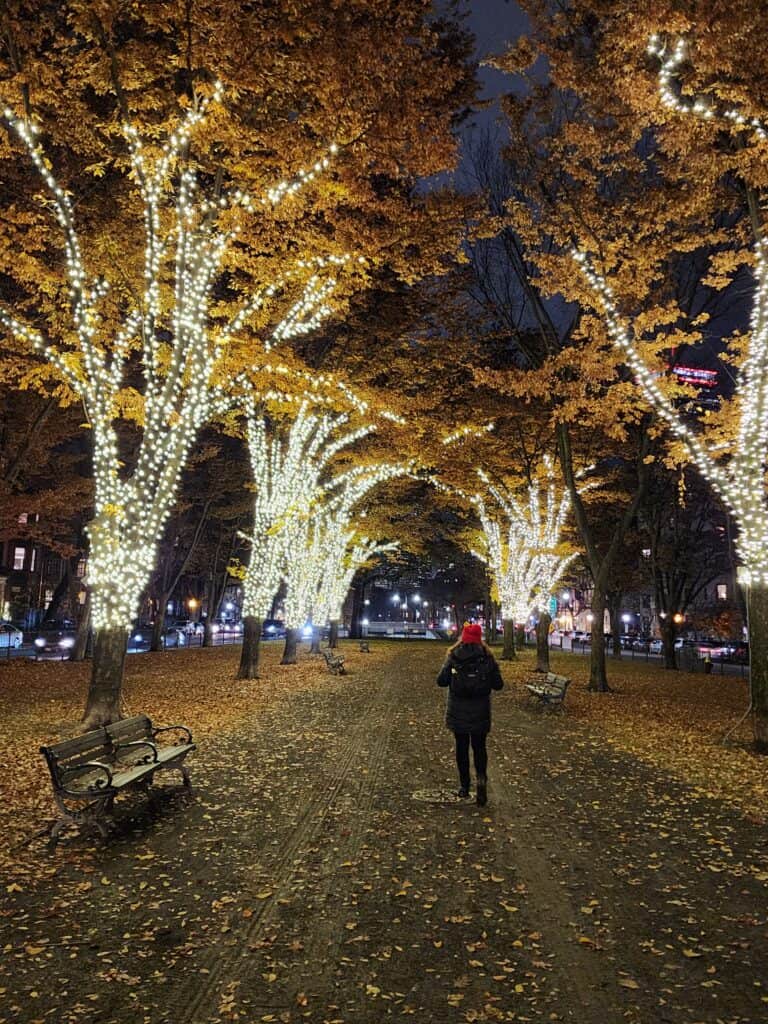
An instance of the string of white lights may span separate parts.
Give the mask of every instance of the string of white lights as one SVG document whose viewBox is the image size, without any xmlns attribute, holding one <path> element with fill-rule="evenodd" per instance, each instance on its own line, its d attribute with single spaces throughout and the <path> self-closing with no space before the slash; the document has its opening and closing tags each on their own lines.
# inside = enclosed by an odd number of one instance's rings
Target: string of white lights
<svg viewBox="0 0 768 1024">
<path fill-rule="evenodd" d="M 23 324 L 7 309 L 0 309 L 0 324 L 15 337 L 40 352 L 58 371 L 84 403 L 93 432 L 95 514 L 89 528 L 90 547 L 88 573 L 94 628 L 128 629 L 155 564 L 157 544 L 177 491 L 179 478 L 199 429 L 215 411 L 225 408 L 227 387 L 215 379 L 222 352 L 251 315 L 286 282 L 282 279 L 248 298 L 230 323 L 218 330 L 210 322 L 209 307 L 225 253 L 240 233 L 241 225 L 220 229 L 217 213 L 236 206 L 251 213 L 295 194 L 328 166 L 329 156 L 269 190 L 258 204 L 240 190 L 211 201 L 200 196 L 195 173 L 185 165 L 185 152 L 194 130 L 202 124 L 212 103 L 220 101 L 223 89 L 218 82 L 210 95 L 189 108 L 162 146 L 148 154 L 136 127 L 123 125 L 133 176 L 143 203 L 145 247 L 141 299 L 115 331 L 101 307 L 109 286 L 102 277 L 87 273 L 71 200 L 53 176 L 38 140 L 39 128 L 5 109 L 5 119 L 24 147 L 52 199 L 54 214 L 63 231 L 71 313 L 77 341 L 74 348 L 65 348 Z M 272 335 L 273 343 L 313 330 L 330 310 L 329 297 L 337 279 L 323 270 L 346 264 L 349 256 L 330 256 L 306 262 L 285 277 L 308 276 L 302 295 Z M 122 389 L 128 386 L 128 360 L 138 347 L 143 375 L 143 429 L 134 468 L 126 472 L 119 456 L 116 428 Z M 171 278 L 174 286 L 170 309 L 164 309 L 164 286 Z M 169 180 L 177 169 L 177 187 L 169 189 Z"/>
<path fill-rule="evenodd" d="M 475 494 L 472 499 L 480 520 L 485 549 L 472 552 L 487 564 L 493 576 L 501 605 L 502 617 L 517 623 L 525 622 L 533 609 L 544 605 L 576 553 L 564 547 L 563 532 L 570 507 L 570 496 L 564 487 L 559 496 L 553 464 L 549 456 L 543 459 L 541 475 L 546 484 L 543 495 L 538 475 L 525 491 L 528 500 L 524 504 L 501 485 L 490 484 L 486 472 L 477 470 L 495 501 L 495 509 L 491 512 L 482 494 Z"/>
<path fill-rule="evenodd" d="M 635 336 L 619 315 L 612 290 L 584 253 L 575 251 L 573 255 L 588 282 L 605 321 L 609 337 L 620 351 L 650 406 L 687 450 L 692 462 L 729 509 L 738 528 L 736 546 L 743 569 L 740 576 L 746 581 L 768 586 L 768 517 L 766 513 L 765 469 L 768 452 L 768 241 L 761 237 L 755 244 L 755 273 L 756 283 L 746 355 L 739 373 L 733 400 L 738 410 L 738 432 L 730 451 L 719 442 L 708 442 L 706 424 L 700 423 L 695 428 L 684 423 L 683 415 L 657 383 L 657 375 L 648 368 L 639 353 Z M 654 36 L 648 49 L 660 58 L 659 91 L 665 104 L 680 113 L 709 120 L 718 116 L 752 129 L 763 139 L 766 135 L 759 121 L 743 117 L 734 109 L 721 110 L 703 100 L 687 101 L 680 99 L 672 86 L 673 79 L 685 57 L 685 44 L 680 39 L 670 50 Z"/>
</svg>

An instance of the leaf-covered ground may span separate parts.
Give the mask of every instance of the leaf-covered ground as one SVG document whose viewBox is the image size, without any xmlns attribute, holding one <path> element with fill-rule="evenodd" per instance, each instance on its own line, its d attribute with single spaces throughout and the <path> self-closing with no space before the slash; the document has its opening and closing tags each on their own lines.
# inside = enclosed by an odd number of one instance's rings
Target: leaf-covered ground
<svg viewBox="0 0 768 1024">
<path fill-rule="evenodd" d="M 152 805 L 140 799 L 118 804 L 114 839 L 101 850 L 72 835 L 50 859 L 37 841 L 5 860 L 0 971 L 0 1022 L 79 1021 L 91 1024 L 309 1021 L 370 1024 L 386 1018 L 435 1022 L 544 1021 L 760 1024 L 768 1018 L 767 841 L 760 823 L 765 764 L 740 747 L 720 747 L 716 740 L 744 709 L 743 683 L 688 677 L 673 678 L 627 662 L 613 672 L 621 693 L 606 697 L 586 695 L 578 681 L 586 663 L 563 655 L 554 664 L 574 677 L 566 715 L 542 715 L 531 708 L 518 684 L 528 673 L 528 661 L 503 667 L 510 686 L 495 698 L 488 808 L 455 801 L 451 746 L 434 677 L 442 653 L 435 644 L 379 644 L 366 656 L 348 644 L 349 677 L 330 677 L 308 656 L 297 669 L 277 668 L 272 650 L 262 682 L 233 682 L 234 651 L 222 649 L 131 659 L 127 694 L 129 709 L 192 725 L 200 747 L 190 762 L 198 796 L 189 804 L 167 791 Z M 84 675 L 80 666 L 13 666 L 1 686 L 3 807 L 11 843 L 33 833 L 52 812 L 38 743 L 56 737 L 80 709 Z"/>
</svg>

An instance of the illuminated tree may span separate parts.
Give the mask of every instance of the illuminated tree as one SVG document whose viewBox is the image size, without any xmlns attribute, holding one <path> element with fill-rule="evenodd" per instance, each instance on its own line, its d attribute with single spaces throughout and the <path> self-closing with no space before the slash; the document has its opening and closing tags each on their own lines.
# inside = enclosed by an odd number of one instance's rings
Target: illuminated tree
<svg viewBox="0 0 768 1024">
<path fill-rule="evenodd" d="M 736 548 L 742 567 L 741 578 L 746 587 L 751 661 L 750 682 L 756 744 L 768 751 L 768 506 L 766 502 L 766 466 L 768 462 L 768 241 L 760 235 L 755 243 L 755 287 L 750 332 L 739 373 L 735 395 L 731 401 L 736 421 L 735 435 L 724 440 L 722 430 L 708 430 L 706 422 L 693 422 L 660 384 L 658 372 L 650 368 L 641 354 L 643 327 L 629 326 L 619 311 L 614 292 L 583 251 L 573 253 L 605 318 L 608 335 L 629 367 L 654 413 L 666 424 L 691 461 L 728 508 L 738 529 Z M 682 41 L 667 49 L 654 38 L 649 51 L 662 59 L 658 85 L 664 104 L 679 113 L 707 120 L 720 120 L 755 133 L 761 141 L 768 136 L 759 119 L 745 117 L 737 108 L 722 108 L 706 100 L 682 101 L 673 87 L 674 77 L 686 54 Z"/>
<path fill-rule="evenodd" d="M 71 326 L 69 334 L 58 341 L 24 324 L 10 310 L 0 307 L 0 323 L 20 342 L 28 344 L 52 364 L 83 403 L 93 435 L 95 514 L 88 528 L 90 544 L 88 579 L 95 636 L 93 669 L 84 722 L 86 729 L 119 718 L 123 667 L 129 628 L 155 565 L 157 545 L 176 494 L 179 478 L 198 432 L 225 397 L 217 375 L 229 345 L 252 315 L 278 291 L 279 283 L 270 284 L 247 299 L 228 324 L 213 324 L 209 309 L 227 255 L 240 233 L 240 218 L 279 201 L 316 175 L 328 163 L 325 157 L 317 167 L 271 189 L 259 203 L 241 191 L 203 197 L 187 157 L 193 131 L 203 123 L 210 104 L 220 98 L 220 88 L 193 105 L 159 151 L 150 157 L 135 128 L 124 126 L 132 174 L 143 203 L 145 242 L 142 284 L 133 290 L 133 304 L 125 310 L 118 297 L 113 303 L 107 279 L 88 272 L 72 200 L 51 174 L 34 125 L 5 110 L 5 119 L 22 144 L 45 186 L 64 237 Z M 304 291 L 272 333 L 276 341 L 311 330 L 324 312 L 333 277 L 319 279 L 313 265 L 306 274 Z M 133 467 L 125 469 L 116 421 L 131 400 L 142 431 Z M 142 392 L 135 392 L 137 375 L 143 378 Z"/>
<path fill-rule="evenodd" d="M 338 632 L 344 602 L 357 572 L 385 554 L 397 549 L 397 543 L 382 543 L 369 539 L 353 527 L 344 530 L 343 525 L 330 522 L 326 531 L 326 554 L 320 578 L 314 621 L 319 624 L 329 621 L 329 647 L 336 648 L 338 640 Z"/>
<path fill-rule="evenodd" d="M 490 511 L 483 495 L 477 494 L 472 498 L 482 526 L 483 550 L 477 554 L 489 565 L 500 600 L 504 632 L 503 658 L 515 658 L 514 631 L 515 623 L 525 623 L 532 611 L 539 607 L 542 617 L 547 616 L 546 603 L 575 554 L 563 543 L 563 533 L 570 506 L 570 496 L 564 488 L 558 496 L 552 461 L 545 458 L 543 465 L 544 494 L 538 477 L 528 486 L 525 503 L 518 499 L 504 486 L 493 484 L 482 469 L 479 474 L 496 505 Z"/>
<path fill-rule="evenodd" d="M 285 571 L 286 595 L 285 599 L 286 643 L 282 664 L 295 664 L 297 643 L 301 628 L 310 620 L 316 628 L 321 626 L 331 611 L 341 611 L 337 604 L 332 607 L 330 595 L 324 585 L 324 574 L 327 570 L 332 537 L 347 534 L 354 510 L 375 487 L 386 481 L 411 472 L 409 465 L 385 464 L 357 467 L 333 477 L 326 483 L 320 483 L 299 514 L 292 517 L 289 528 L 289 542 L 291 557 L 287 562 Z M 334 575 L 343 571 L 344 548 L 334 550 L 336 568 L 331 570 Z M 317 480 L 330 457 L 341 449 L 336 444 L 318 469 Z"/>
<path fill-rule="evenodd" d="M 336 453 L 369 433 L 372 427 L 365 426 L 343 432 L 350 419 L 350 413 L 317 413 L 318 394 L 308 394 L 298 402 L 294 415 L 276 426 L 271 426 L 264 408 L 253 409 L 247 420 L 247 439 L 254 479 L 253 525 L 249 536 L 250 550 L 249 565 L 243 576 L 244 640 L 238 678 L 258 679 L 259 645 L 263 620 L 268 616 L 288 563 L 294 559 L 294 546 L 304 547 L 308 543 L 309 509 L 319 490 L 321 476 Z M 295 586 L 291 599 L 291 609 L 296 605 L 298 625 L 303 625 L 302 610 L 306 601 L 298 595 L 304 591 L 303 583 Z M 271 399 L 282 397 L 272 393 Z"/>
</svg>

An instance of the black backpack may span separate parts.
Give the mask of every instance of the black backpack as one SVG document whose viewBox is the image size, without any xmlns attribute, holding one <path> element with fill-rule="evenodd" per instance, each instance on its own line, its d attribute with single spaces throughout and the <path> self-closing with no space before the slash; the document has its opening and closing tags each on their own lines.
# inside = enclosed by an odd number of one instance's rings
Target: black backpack
<svg viewBox="0 0 768 1024">
<path fill-rule="evenodd" d="M 488 696 L 492 691 L 491 682 L 492 669 L 491 660 L 486 656 L 461 661 L 453 660 L 451 667 L 451 675 L 450 690 L 452 695 L 460 699 L 478 698 Z"/>
</svg>

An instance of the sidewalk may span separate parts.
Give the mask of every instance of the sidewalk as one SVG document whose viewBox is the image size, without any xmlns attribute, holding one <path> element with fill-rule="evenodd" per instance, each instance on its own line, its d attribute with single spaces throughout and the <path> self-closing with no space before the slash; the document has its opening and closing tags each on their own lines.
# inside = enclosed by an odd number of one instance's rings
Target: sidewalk
<svg viewBox="0 0 768 1024">
<path fill-rule="evenodd" d="M 386 1019 L 411 1019 L 422 1024 L 482 1021 L 577 1021 L 581 1024 L 759 1022 L 768 1020 L 766 893 L 768 849 L 762 828 L 592 737 L 566 716 L 544 716 L 528 710 L 510 689 L 495 697 L 488 808 L 439 798 L 454 787 L 451 738 L 442 725 L 443 693 L 433 685 L 443 645 L 400 644 L 386 665 L 362 659 L 355 674 L 274 701 L 243 725 L 242 735 L 203 745 L 191 764 L 198 799 L 186 809 L 175 797 L 163 797 L 155 813 L 138 804 L 135 817 L 123 814 L 120 832 L 84 876 L 68 862 L 34 894 L 10 892 L 1 937 L 0 1022 L 52 1020 L 90 1024 L 212 1024 L 217 1021 L 370 1024 Z"/>
</svg>

